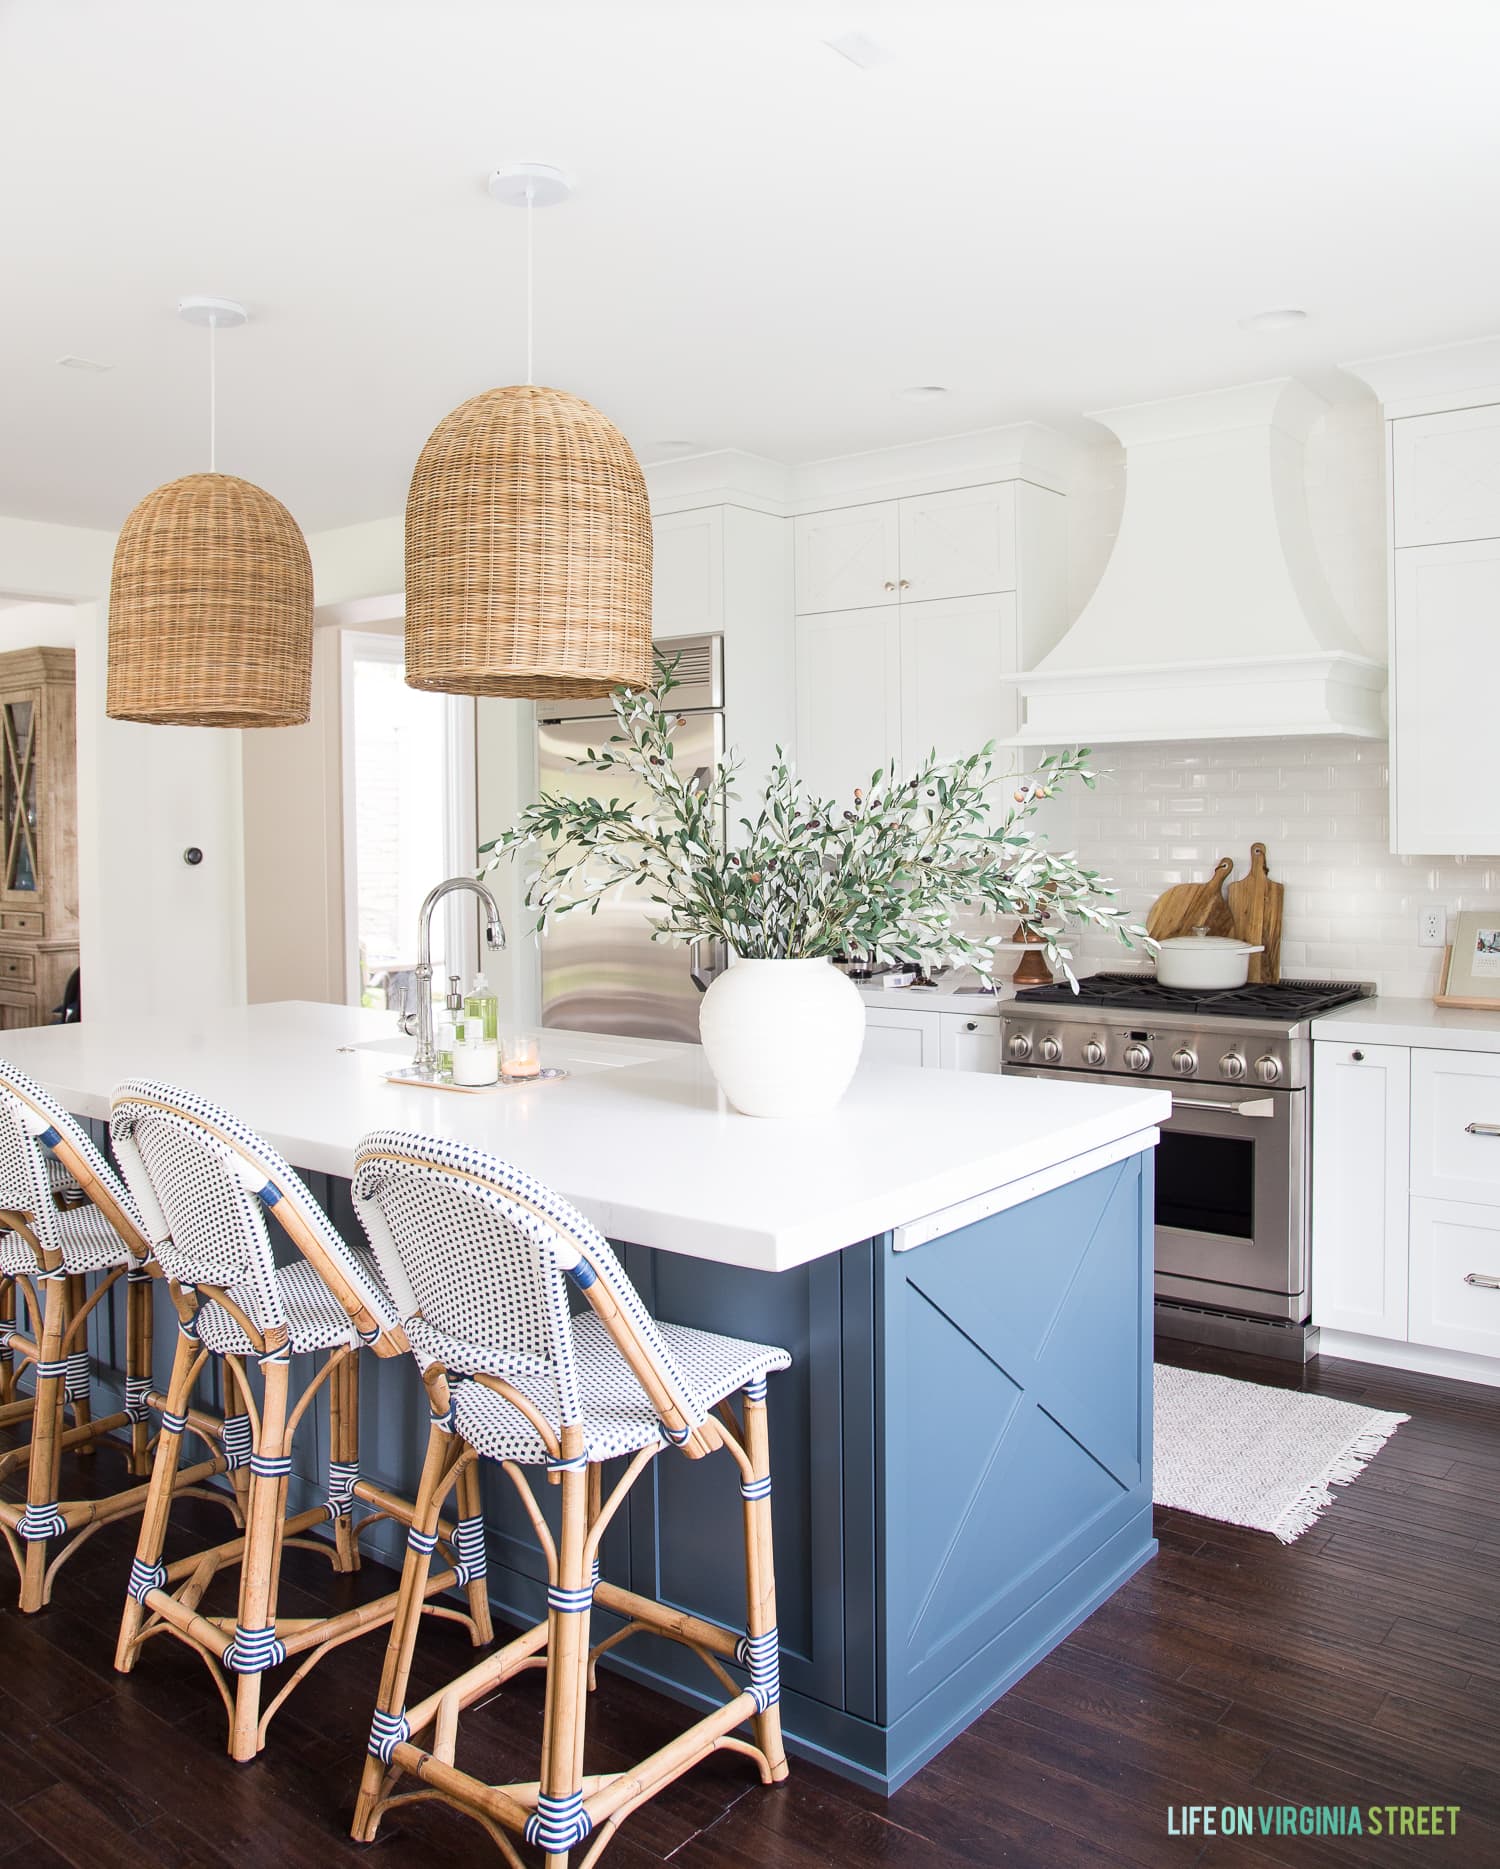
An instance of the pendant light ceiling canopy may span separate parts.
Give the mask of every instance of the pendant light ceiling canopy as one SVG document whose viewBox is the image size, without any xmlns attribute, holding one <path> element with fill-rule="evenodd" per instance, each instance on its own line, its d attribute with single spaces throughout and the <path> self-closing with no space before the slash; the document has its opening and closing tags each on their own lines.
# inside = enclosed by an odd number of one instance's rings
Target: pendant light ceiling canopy
<svg viewBox="0 0 1500 1869">
<path fill-rule="evenodd" d="M 406 509 L 406 681 L 413 687 L 452 693 L 548 699 L 605 695 L 617 686 L 647 687 L 651 680 L 651 520 L 644 478 L 628 442 L 612 422 L 580 397 L 533 384 L 532 221 L 534 210 L 567 199 L 567 181 L 550 165 L 527 164 L 492 175 L 489 191 L 500 201 L 527 209 L 527 384 L 490 390 L 464 403 L 438 425 L 418 458 Z"/>
<path fill-rule="evenodd" d="M 313 600 L 310 558 L 304 537 L 286 507 L 257 486 L 216 470 L 215 333 L 246 322 L 245 308 L 221 299 L 187 299 L 178 306 L 181 317 L 210 331 L 210 470 L 171 481 L 146 496 L 129 515 L 117 540 L 111 581 L 106 709 L 110 717 L 151 723 L 224 727 L 284 726 L 305 723 L 310 715 Z"/>
</svg>

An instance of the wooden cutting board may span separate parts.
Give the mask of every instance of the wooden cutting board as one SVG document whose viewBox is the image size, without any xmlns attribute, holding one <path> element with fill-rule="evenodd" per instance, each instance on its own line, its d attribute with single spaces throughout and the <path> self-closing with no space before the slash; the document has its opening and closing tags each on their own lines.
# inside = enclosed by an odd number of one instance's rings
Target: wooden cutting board
<svg viewBox="0 0 1500 1869">
<path fill-rule="evenodd" d="M 1253 983 L 1277 983 L 1280 979 L 1280 951 L 1284 886 L 1269 879 L 1266 845 L 1258 841 L 1251 846 L 1250 870 L 1246 876 L 1230 884 L 1226 892 L 1235 936 L 1247 942 L 1263 945 L 1264 953 L 1249 956 L 1249 980 Z"/>
<path fill-rule="evenodd" d="M 1176 885 L 1162 894 L 1153 905 L 1147 916 L 1147 932 L 1154 939 L 1161 940 L 1191 933 L 1194 928 L 1206 925 L 1210 933 L 1217 936 L 1227 936 L 1233 932 L 1233 919 L 1222 892 L 1224 883 L 1233 871 L 1233 860 L 1227 857 L 1219 860 L 1212 877 L 1207 882 Z"/>
</svg>

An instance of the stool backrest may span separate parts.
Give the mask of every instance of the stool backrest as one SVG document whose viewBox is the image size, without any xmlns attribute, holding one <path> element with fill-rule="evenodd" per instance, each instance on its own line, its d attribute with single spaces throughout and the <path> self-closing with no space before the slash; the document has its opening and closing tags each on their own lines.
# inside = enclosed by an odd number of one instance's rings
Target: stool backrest
<svg viewBox="0 0 1500 1869">
<path fill-rule="evenodd" d="M 674 1441 L 680 1442 L 706 1419 L 706 1407 L 674 1364 L 648 1312 L 604 1237 L 571 1205 L 525 1172 L 481 1150 L 408 1131 L 382 1130 L 367 1135 L 357 1148 L 352 1196 L 420 1364 L 442 1362 L 459 1373 L 550 1374 L 556 1387 L 559 1429 L 582 1422 L 582 1408 L 570 1319 L 569 1280 L 600 1317 Z"/>
<path fill-rule="evenodd" d="M 0 1060 L 0 1210 L 28 1215 L 27 1225 L 43 1248 L 60 1252 L 66 1265 L 68 1251 L 53 1195 L 54 1185 L 68 1186 L 69 1179 L 110 1221 L 125 1243 L 146 1258 L 149 1248 L 142 1216 L 129 1190 L 81 1125 L 42 1087 L 4 1060 Z M 54 1178 L 53 1169 L 66 1171 Z"/>
<path fill-rule="evenodd" d="M 382 1355 L 401 1354 L 408 1346 L 374 1266 L 344 1241 L 294 1170 L 257 1134 L 211 1102 L 175 1086 L 133 1079 L 117 1089 L 112 1100 L 111 1133 L 115 1153 L 145 1219 L 155 1255 L 166 1274 L 184 1288 L 248 1286 L 257 1325 L 274 1336 L 287 1326 L 266 1216 L 274 1215 L 281 1229 L 344 1308 L 361 1337 Z"/>
</svg>

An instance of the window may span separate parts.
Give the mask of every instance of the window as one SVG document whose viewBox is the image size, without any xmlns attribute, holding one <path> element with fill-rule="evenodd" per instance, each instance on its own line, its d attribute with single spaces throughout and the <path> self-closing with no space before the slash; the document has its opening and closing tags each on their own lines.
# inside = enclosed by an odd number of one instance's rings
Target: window
<svg viewBox="0 0 1500 1869">
<path fill-rule="evenodd" d="M 423 898 L 439 880 L 475 869 L 473 701 L 414 690 L 405 684 L 400 634 L 343 632 L 343 739 L 347 962 L 347 999 L 367 1007 L 404 1009 L 418 954 L 418 915 Z M 468 976 L 476 965 L 473 901 L 460 897 L 444 905 L 432 922 L 434 993 L 441 994 L 449 970 Z"/>
</svg>

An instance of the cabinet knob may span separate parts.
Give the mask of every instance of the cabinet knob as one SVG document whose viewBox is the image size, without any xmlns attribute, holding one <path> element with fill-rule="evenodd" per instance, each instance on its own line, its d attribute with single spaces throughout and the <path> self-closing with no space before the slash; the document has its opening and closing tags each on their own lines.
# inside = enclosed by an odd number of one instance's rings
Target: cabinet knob
<svg viewBox="0 0 1500 1869">
<path fill-rule="evenodd" d="M 884 581 L 883 587 L 887 592 L 896 590 L 896 585 L 894 581 L 888 579 Z"/>
<path fill-rule="evenodd" d="M 1355 1050 L 1351 1053 L 1352 1061 L 1357 1062 L 1363 1062 L 1365 1055 L 1361 1050 Z"/>
<path fill-rule="evenodd" d="M 904 578 L 899 580 L 898 589 L 905 590 L 910 588 L 910 581 Z"/>
<path fill-rule="evenodd" d="M 977 1020 L 970 1020 L 965 1023 L 965 1031 L 973 1032 L 978 1029 Z"/>
</svg>

